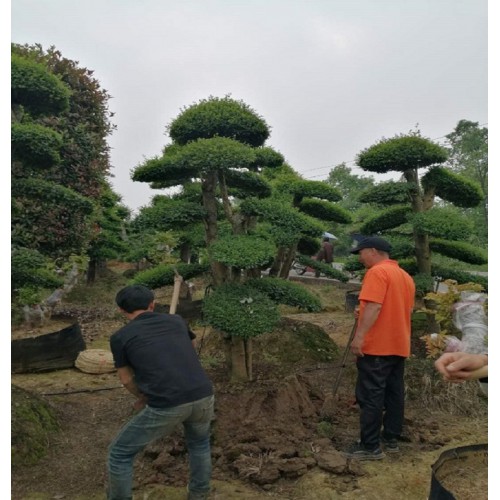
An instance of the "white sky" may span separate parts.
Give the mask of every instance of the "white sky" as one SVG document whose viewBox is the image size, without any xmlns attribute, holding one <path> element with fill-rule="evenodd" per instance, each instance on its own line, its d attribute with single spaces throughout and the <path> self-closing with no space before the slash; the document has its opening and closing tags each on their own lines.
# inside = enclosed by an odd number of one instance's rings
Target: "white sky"
<svg viewBox="0 0 500 500">
<path fill-rule="evenodd" d="M 252 107 L 273 129 L 267 144 L 280 151 L 293 168 L 309 179 L 324 180 L 333 166 L 345 161 L 351 168 L 358 153 L 381 139 L 414 130 L 417 125 L 423 136 L 440 141 L 464 118 L 489 127 L 491 174 L 496 173 L 491 154 L 498 146 L 498 128 L 487 111 L 498 110 L 498 81 L 492 67 L 494 42 L 499 26 L 492 19 L 493 0 L 488 17 L 488 0 L 86 0 L 13 0 L 10 5 L 12 43 L 54 45 L 64 56 L 90 69 L 113 98 L 110 103 L 118 129 L 110 139 L 115 189 L 132 210 L 145 205 L 157 191 L 130 180 L 130 170 L 145 159 L 159 154 L 169 141 L 164 129 L 184 107 L 212 95 L 220 97 L 228 94 Z M 490 196 L 491 210 L 494 214 L 495 196 Z M 496 274 L 496 264 L 491 261 L 489 271 Z M 2 45 L 8 50 L 8 40 Z"/>
<path fill-rule="evenodd" d="M 417 126 L 425 137 L 442 140 L 462 118 L 488 125 L 487 83 L 488 5 L 486 0 L 245 0 L 82 0 L 14 0 L 11 4 L 11 40 L 16 43 L 40 43 L 45 48 L 54 45 L 64 56 L 91 70 L 112 97 L 110 104 L 117 130 L 110 139 L 115 189 L 122 197 L 125 204 L 134 209 L 147 204 L 154 192 L 145 184 L 130 181 L 130 170 L 145 159 L 158 154 L 169 139 L 165 134 L 166 125 L 179 114 L 182 108 L 209 96 L 229 95 L 250 105 L 273 128 L 267 144 L 279 150 L 294 169 L 311 179 L 324 180 L 332 167 L 344 161 L 353 168 L 356 155 L 382 138 L 408 132 Z"/>
</svg>

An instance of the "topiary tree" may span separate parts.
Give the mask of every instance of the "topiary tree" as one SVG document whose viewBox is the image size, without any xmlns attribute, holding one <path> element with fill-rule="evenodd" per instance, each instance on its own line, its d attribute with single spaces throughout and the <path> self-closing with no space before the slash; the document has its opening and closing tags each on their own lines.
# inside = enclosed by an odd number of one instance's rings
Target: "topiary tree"
<svg viewBox="0 0 500 500">
<path fill-rule="evenodd" d="M 210 97 L 185 109 L 167 126 L 172 143 L 165 147 L 161 156 L 150 159 L 135 168 L 132 177 L 135 181 L 148 182 L 154 188 L 182 187 L 178 196 L 156 198 L 152 206 L 142 209 L 136 224 L 162 231 L 170 230 L 189 229 L 202 221 L 204 230 L 204 243 L 214 291 L 207 297 L 204 309 L 206 320 L 214 327 L 224 332 L 230 347 L 231 373 L 234 378 L 252 379 L 251 339 L 272 329 L 279 316 L 276 304 L 267 293 L 250 284 L 249 280 L 261 275 L 261 270 L 270 266 L 277 251 L 277 233 L 265 230 L 259 220 L 276 218 L 275 206 L 266 199 L 273 193 L 270 184 L 262 175 L 263 168 L 274 170 L 284 163 L 283 155 L 264 145 L 270 133 L 267 123 L 246 104 L 227 97 L 221 98 Z M 173 266 L 164 266 L 162 270 L 155 268 L 135 275 L 134 282 L 156 287 L 173 282 Z M 204 269 L 202 264 L 178 265 L 177 269 L 185 279 L 193 268 L 198 272 Z M 307 217 L 293 209 L 291 217 Z M 315 235 L 322 233 L 321 226 L 316 222 Z M 277 227 L 268 222 L 266 228 Z"/>
<path fill-rule="evenodd" d="M 97 241 L 102 231 L 98 223 L 104 208 L 99 205 L 100 196 L 109 187 L 104 180 L 109 171 L 109 161 L 106 135 L 112 131 L 107 106 L 108 94 L 102 90 L 90 71 L 78 67 L 77 63 L 64 58 L 52 47 L 46 52 L 38 45 L 33 46 L 13 44 L 11 61 L 12 129 L 12 181 L 11 185 L 12 203 L 12 244 L 15 249 L 25 249 L 38 252 L 50 260 L 64 263 L 70 256 L 84 254 L 92 241 Z M 13 293 L 14 301 L 25 296 L 22 283 L 18 281 Z M 28 295 L 36 297 L 32 283 L 26 282 L 31 291 Z"/>
<path fill-rule="evenodd" d="M 313 220 L 314 231 L 308 231 L 305 225 L 302 230 L 300 224 L 295 227 L 287 227 L 280 221 L 280 231 L 288 233 L 286 238 L 282 240 L 277 257 L 270 271 L 270 275 L 277 275 L 283 278 L 288 277 L 294 259 L 301 258 L 301 253 L 297 254 L 299 248 L 308 249 L 311 255 L 316 252 L 320 245 L 319 239 L 324 231 L 331 228 L 333 224 L 346 224 L 352 221 L 348 211 L 336 203 L 342 198 L 341 193 L 335 188 L 325 182 L 304 180 L 296 174 L 286 172 L 281 176 L 275 176 L 271 183 L 276 192 L 275 199 L 285 207 L 290 207 Z M 320 264 L 311 259 L 311 267 L 316 268 Z M 316 245 L 310 245 L 312 236 L 316 238 Z"/>
<path fill-rule="evenodd" d="M 399 245 L 398 257 L 408 256 L 414 258 L 416 263 L 416 273 L 428 276 L 437 275 L 432 262 L 432 252 L 438 253 L 457 260 L 474 264 L 487 263 L 487 256 L 485 251 L 470 244 L 467 240 L 468 221 L 457 211 L 452 209 L 452 205 L 459 207 L 474 207 L 481 203 L 483 195 L 479 185 L 443 167 L 448 155 L 444 148 L 421 136 L 418 132 L 382 140 L 376 144 L 362 151 L 357 157 L 357 163 L 363 170 L 379 173 L 386 173 L 392 171 L 401 172 L 402 177 L 400 182 L 391 181 L 379 184 L 367 190 L 361 195 L 360 200 L 382 208 L 372 217 L 364 221 L 359 228 L 359 232 L 366 235 L 375 234 L 384 234 L 395 239 L 396 248 L 403 235 L 413 240 L 413 247 Z M 439 276 L 444 279 L 450 278 L 455 270 L 441 267 L 439 269 Z M 475 281 L 473 275 L 467 275 L 467 281 Z M 420 177 L 419 172 L 424 169 L 425 173 Z"/>
</svg>

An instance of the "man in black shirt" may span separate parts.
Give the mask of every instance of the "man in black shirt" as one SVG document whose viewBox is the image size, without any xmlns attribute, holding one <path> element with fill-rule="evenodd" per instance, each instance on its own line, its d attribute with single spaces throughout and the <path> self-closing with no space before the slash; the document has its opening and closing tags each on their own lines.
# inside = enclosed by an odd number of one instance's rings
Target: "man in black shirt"
<svg viewBox="0 0 500 500">
<path fill-rule="evenodd" d="M 154 296 L 152 291 L 142 285 L 132 285 L 124 288 L 117 293 L 116 302 L 121 311 L 130 322 L 111 336 L 110 345 L 120 381 L 126 389 L 138 398 L 134 406 L 139 411 L 121 430 L 110 447 L 108 461 L 109 484 L 108 500 L 125 500 L 132 499 L 133 462 L 136 455 L 150 442 L 173 432 L 177 425 L 182 424 L 189 456 L 190 475 L 188 500 L 200 500 L 208 498 L 211 474 L 210 425 L 214 410 L 213 386 L 200 364 L 191 340 L 192 334 L 181 316 L 154 312 Z"/>
</svg>

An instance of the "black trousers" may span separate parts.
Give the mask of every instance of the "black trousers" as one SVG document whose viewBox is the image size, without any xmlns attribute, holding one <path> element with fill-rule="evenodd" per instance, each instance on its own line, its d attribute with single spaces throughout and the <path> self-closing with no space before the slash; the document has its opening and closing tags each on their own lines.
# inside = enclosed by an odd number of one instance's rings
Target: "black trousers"
<svg viewBox="0 0 500 500">
<path fill-rule="evenodd" d="M 405 358 L 400 356 L 380 356 L 366 355 L 357 359 L 358 376 L 356 386 L 356 399 L 360 409 L 360 437 L 361 443 L 367 450 L 372 450 L 378 447 L 380 443 L 380 434 L 383 425 L 383 433 L 385 438 L 395 438 L 401 435 L 404 415 L 404 366 Z"/>
</svg>

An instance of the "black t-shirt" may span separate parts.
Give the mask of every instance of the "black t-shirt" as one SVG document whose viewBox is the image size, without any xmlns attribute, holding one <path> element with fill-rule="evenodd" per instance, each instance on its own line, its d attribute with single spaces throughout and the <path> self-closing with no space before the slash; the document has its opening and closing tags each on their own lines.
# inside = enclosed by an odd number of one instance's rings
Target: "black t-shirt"
<svg viewBox="0 0 500 500">
<path fill-rule="evenodd" d="M 110 343 L 116 368 L 129 366 L 133 369 L 135 383 L 141 392 L 147 396 L 149 406 L 162 408 L 175 406 L 191 402 L 213 394 L 212 384 L 203 370 L 191 341 L 187 325 L 181 316 L 148 311 L 141 314 L 111 336 Z"/>
</svg>

